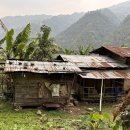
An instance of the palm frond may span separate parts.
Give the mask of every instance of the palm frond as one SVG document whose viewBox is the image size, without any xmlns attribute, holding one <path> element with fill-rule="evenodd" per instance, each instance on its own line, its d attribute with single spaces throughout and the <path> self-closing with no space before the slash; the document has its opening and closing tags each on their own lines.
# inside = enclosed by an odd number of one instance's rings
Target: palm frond
<svg viewBox="0 0 130 130">
<path fill-rule="evenodd" d="M 13 50 L 14 54 L 16 51 L 17 45 L 21 43 L 22 42 L 27 43 L 30 37 L 31 31 L 31 25 L 29 24 L 27 24 L 25 28 L 24 27 L 23 31 L 20 32 L 16 37 L 15 42 L 14 40 Z"/>
<path fill-rule="evenodd" d="M 24 57 L 26 60 L 29 60 L 30 56 L 33 54 L 36 49 L 37 44 L 35 43 L 38 41 L 34 40 L 32 42 L 28 44 Z"/>
<path fill-rule="evenodd" d="M 26 43 L 22 42 L 18 44 L 16 50 L 15 54 L 14 55 L 15 57 L 19 57 L 19 59 L 22 59 L 24 55 L 26 46 Z"/>
<path fill-rule="evenodd" d="M 5 41 L 5 37 L 1 39 L 0 42 L 0 47 Z"/>
<path fill-rule="evenodd" d="M 9 31 L 8 31 L 5 37 L 6 43 L 6 49 L 7 51 L 11 51 L 12 47 L 14 41 L 13 40 L 14 30 L 12 29 Z"/>
<path fill-rule="evenodd" d="M 16 37 L 15 44 L 18 44 L 22 42 L 27 42 L 29 39 L 31 32 L 31 24 L 27 24 L 25 28 L 24 27 L 23 31 L 20 32 Z"/>
</svg>

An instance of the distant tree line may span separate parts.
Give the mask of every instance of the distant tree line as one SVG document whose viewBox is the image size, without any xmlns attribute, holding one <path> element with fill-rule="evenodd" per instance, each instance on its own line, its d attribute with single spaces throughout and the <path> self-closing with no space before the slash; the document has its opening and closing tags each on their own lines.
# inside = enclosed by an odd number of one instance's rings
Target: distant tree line
<svg viewBox="0 0 130 130">
<path fill-rule="evenodd" d="M 82 46 L 80 45 L 74 50 L 71 48 L 62 48 L 57 45 L 54 38 L 50 37 L 51 29 L 51 28 L 45 25 L 41 26 L 41 27 L 40 31 L 36 37 L 37 38 L 30 38 L 31 30 L 31 25 L 29 24 L 27 24 L 25 28 L 14 38 L 14 29 L 10 29 L 6 34 L 0 41 L 0 58 L 5 60 L 8 59 L 12 59 L 29 60 L 48 61 L 54 60 L 53 59 L 55 54 L 65 54 L 70 55 L 74 54 L 85 55 L 89 55 L 89 52 L 93 49 L 91 45 Z"/>
</svg>

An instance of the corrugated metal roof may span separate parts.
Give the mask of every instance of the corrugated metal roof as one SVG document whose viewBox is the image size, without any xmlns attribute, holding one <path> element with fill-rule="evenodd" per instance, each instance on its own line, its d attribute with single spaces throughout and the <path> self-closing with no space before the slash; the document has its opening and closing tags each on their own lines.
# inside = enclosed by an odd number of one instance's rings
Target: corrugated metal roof
<svg viewBox="0 0 130 130">
<path fill-rule="evenodd" d="M 56 58 L 58 59 L 58 57 L 61 57 L 63 61 L 74 63 L 79 67 L 90 68 L 104 68 L 102 67 L 107 68 L 127 68 L 128 66 L 118 61 L 111 58 L 105 56 L 93 55 L 86 56 L 78 55 L 60 55 Z"/>
<path fill-rule="evenodd" d="M 46 62 L 30 61 L 25 61 L 11 60 L 7 60 L 6 62 L 4 71 L 7 72 L 15 72 L 19 71 L 26 72 L 41 73 L 68 73 L 79 72 L 81 71 L 75 64 L 71 63 L 55 62 Z"/>
<path fill-rule="evenodd" d="M 109 71 L 92 71 L 85 73 L 79 74 L 82 78 L 93 79 L 103 79 L 101 78 L 106 79 L 130 79 L 130 70 L 111 70 Z"/>
<path fill-rule="evenodd" d="M 103 47 L 116 54 L 122 57 L 130 57 L 130 48 L 126 47 L 121 47 L 107 46 L 103 46 Z"/>
</svg>

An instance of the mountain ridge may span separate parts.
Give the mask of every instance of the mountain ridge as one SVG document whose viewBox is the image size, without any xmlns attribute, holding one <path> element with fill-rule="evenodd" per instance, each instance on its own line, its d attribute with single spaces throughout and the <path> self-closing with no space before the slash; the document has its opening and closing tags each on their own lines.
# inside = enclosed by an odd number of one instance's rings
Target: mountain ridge
<svg viewBox="0 0 130 130">
<path fill-rule="evenodd" d="M 63 32 L 56 38 L 58 42 L 59 43 L 64 47 L 66 47 L 74 45 L 89 44 L 93 45 L 95 44 L 99 44 L 105 41 L 106 38 L 105 37 L 111 33 L 112 30 L 113 32 L 116 27 L 117 23 L 119 24 L 117 18 L 115 18 L 116 16 L 108 9 L 102 9 L 104 10 L 100 10 L 92 11 L 86 14 L 74 24 L 68 28 L 68 29 Z M 107 17 L 108 14 L 112 16 Z M 113 21 L 111 20 L 114 19 Z"/>
<path fill-rule="evenodd" d="M 15 30 L 15 34 L 17 34 L 27 25 L 25 24 L 31 23 L 32 27 L 32 33 L 31 37 L 36 37 L 36 34 L 40 31 L 40 27 L 44 24 L 49 25 L 52 29 L 52 34 L 53 36 L 58 34 L 59 33 L 63 31 L 74 23 L 81 17 L 85 14 L 83 13 L 72 13 L 74 14 L 66 15 L 60 15 L 56 16 L 48 15 L 33 15 L 17 16 L 9 16 L 2 18 L 2 20 L 7 27 L 8 29 L 13 28 Z M 2 31 L 0 33 L 0 38 L 2 38 L 6 32 Z M 1 26 L 0 29 L 2 30 Z"/>
<path fill-rule="evenodd" d="M 130 13 L 130 1 L 129 1 L 104 9 L 99 10 L 91 11 L 87 13 L 80 19 L 75 23 L 56 37 L 58 43 L 63 47 L 73 47 L 81 45 L 91 44 L 94 48 L 96 48 L 101 45 L 105 44 L 109 44 L 120 45 L 123 43 L 127 42 L 127 46 L 128 45 L 130 45 L 130 39 L 128 38 L 128 34 L 130 34 L 130 30 L 128 29 L 127 30 L 127 34 L 125 32 L 126 28 L 130 28 L 130 23 L 122 27 L 122 22 L 123 24 L 125 19 Z M 123 36 L 125 37 L 123 34 L 126 34 L 126 36 L 127 41 L 121 37 Z M 124 12 L 128 11 L 127 12 L 127 13 Z M 102 17 L 101 15 L 102 13 Z"/>
<path fill-rule="evenodd" d="M 2 18 L 3 22 L 4 22 L 8 29 L 13 28 L 14 28 L 15 32 L 15 34 L 17 34 L 24 28 L 26 24 L 30 22 L 32 26 L 32 32 L 31 37 L 36 37 L 37 34 L 40 30 L 41 25 L 45 24 L 51 27 L 52 31 L 51 36 L 55 37 L 58 44 L 63 47 L 71 47 L 75 48 L 77 46 L 81 45 L 92 44 L 92 46 L 97 47 L 104 44 L 110 44 L 119 45 L 125 43 L 129 46 L 130 44 L 130 37 L 129 39 L 130 31 L 130 15 L 130 1 L 127 1 L 110 7 L 109 8 L 92 11 L 90 11 L 86 13 L 74 13 L 70 15 L 60 15 L 56 16 L 48 15 L 35 15 L 15 16 L 10 16 Z M 0 38 L 4 37 L 5 32 L 4 31 L 0 31 Z M 2 30 L 1 26 L 0 30 Z"/>
</svg>

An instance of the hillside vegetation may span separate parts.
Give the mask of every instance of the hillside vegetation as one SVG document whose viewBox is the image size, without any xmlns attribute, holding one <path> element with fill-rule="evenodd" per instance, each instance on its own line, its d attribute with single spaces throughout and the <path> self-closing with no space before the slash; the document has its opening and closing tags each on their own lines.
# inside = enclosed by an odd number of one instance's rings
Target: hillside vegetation
<svg viewBox="0 0 130 130">
<path fill-rule="evenodd" d="M 120 45 L 126 43 L 129 47 L 130 43 L 130 37 L 129 39 L 130 30 L 130 21 L 129 17 L 130 11 L 130 1 L 129 1 L 111 7 L 107 9 L 98 10 L 89 12 L 84 15 L 84 16 L 71 26 L 56 37 L 57 41 L 61 46 L 66 47 L 75 47 L 75 45 L 79 45 L 81 44 L 85 45 L 87 44 L 91 44 L 95 47 L 94 48 L 101 46 L 99 45 L 108 44 L 112 44 L 120 46 Z"/>
<path fill-rule="evenodd" d="M 70 26 L 79 20 L 84 14 L 85 13 L 75 13 L 71 15 L 61 15 L 55 16 L 50 19 L 45 20 L 41 23 L 46 25 L 50 27 L 51 27 L 52 31 L 53 31 L 52 34 L 54 36 L 58 35 L 60 33 L 65 30 Z"/>
<path fill-rule="evenodd" d="M 69 48 L 74 48 L 81 45 L 86 46 L 90 44 L 95 48 L 105 44 L 111 44 L 120 46 L 122 44 L 126 44 L 130 47 L 130 35 L 129 37 L 130 31 L 130 1 L 126 1 L 128 2 L 121 3 L 117 5 L 115 5 L 109 8 L 82 13 L 76 13 L 69 15 L 60 15 L 56 16 L 48 15 L 38 15 L 18 16 L 10 16 L 2 18 L 3 22 L 4 22 L 8 29 L 13 28 L 15 32 L 15 36 L 24 28 L 26 24 L 31 23 L 32 27 L 31 37 L 37 37 L 37 33 L 40 31 L 40 27 L 44 24 L 52 28 L 51 36 L 54 36 L 58 45 L 62 47 Z M 4 32 L 0 26 L 0 38 L 2 38 L 3 37 L 5 33 Z"/>
<path fill-rule="evenodd" d="M 118 44 L 125 44 L 129 46 L 130 46 L 130 15 L 128 15 L 125 19 L 120 25 L 114 33 L 111 39 L 112 39 L 113 43 Z"/>
<path fill-rule="evenodd" d="M 51 27 L 52 29 L 52 35 L 56 35 L 61 32 L 68 28 L 70 26 L 78 20 L 85 14 L 83 13 L 73 13 L 75 14 L 67 15 L 60 15 L 56 16 L 46 15 L 35 15 L 19 16 L 10 16 L 2 18 L 2 20 L 7 27 L 8 29 L 13 28 L 15 31 L 17 35 L 25 26 L 26 25 L 31 22 L 32 30 L 31 36 L 34 37 L 35 37 L 38 32 L 40 31 L 40 27 L 45 24 Z M 1 39 L 4 35 L 5 34 L 1 27 L 0 28 L 0 37 Z"/>
<path fill-rule="evenodd" d="M 117 18 L 110 10 L 106 9 L 102 10 L 94 11 L 88 13 L 77 22 L 70 27 L 59 35 L 57 38 L 58 43 L 64 47 L 69 47 L 71 45 L 72 47 L 76 45 L 85 44 L 90 44 L 94 46 L 100 46 L 100 44 L 105 43 L 105 42 L 107 38 L 111 33 L 115 31 L 119 23 L 118 22 Z"/>
</svg>

